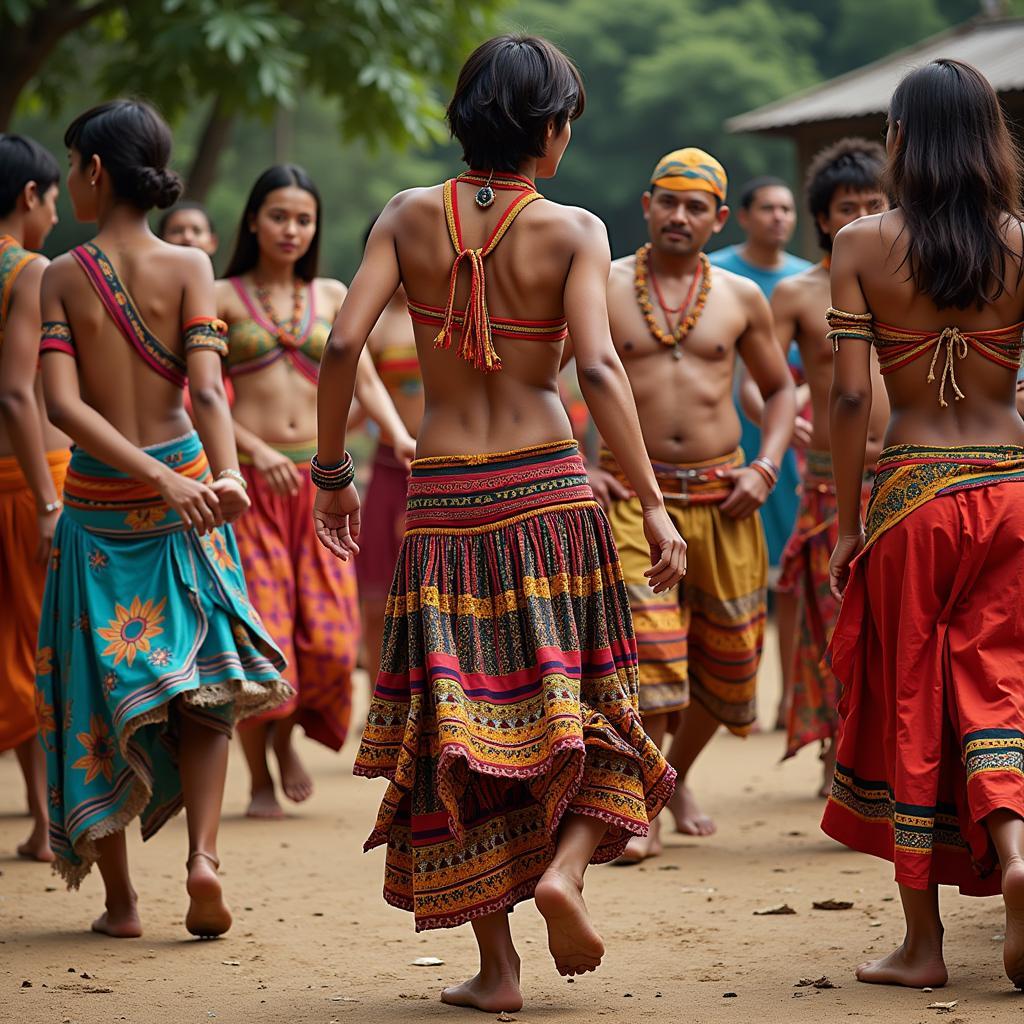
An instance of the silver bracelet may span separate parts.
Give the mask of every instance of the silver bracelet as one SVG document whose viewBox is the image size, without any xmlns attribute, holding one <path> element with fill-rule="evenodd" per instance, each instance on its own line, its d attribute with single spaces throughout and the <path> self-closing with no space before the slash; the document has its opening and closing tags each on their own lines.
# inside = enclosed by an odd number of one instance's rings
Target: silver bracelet
<svg viewBox="0 0 1024 1024">
<path fill-rule="evenodd" d="M 241 486 L 244 491 L 247 491 L 248 486 L 245 478 L 239 470 L 232 468 L 226 468 L 218 473 L 216 479 L 218 480 L 226 478 L 233 480 Z"/>
<path fill-rule="evenodd" d="M 63 500 L 57 499 L 56 501 L 47 503 L 42 507 L 42 514 L 49 514 L 61 511 L 63 507 Z"/>
</svg>

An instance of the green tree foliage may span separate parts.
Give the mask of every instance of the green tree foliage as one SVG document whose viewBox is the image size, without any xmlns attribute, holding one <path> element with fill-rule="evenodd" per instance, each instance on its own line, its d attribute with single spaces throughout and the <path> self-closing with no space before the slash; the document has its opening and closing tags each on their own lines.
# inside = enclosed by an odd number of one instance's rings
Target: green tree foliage
<svg viewBox="0 0 1024 1024">
<path fill-rule="evenodd" d="M 591 208 L 606 220 L 617 253 L 639 243 L 644 229 L 639 217 L 639 198 L 657 159 L 667 151 L 691 144 L 705 148 L 721 159 L 735 184 L 770 167 L 785 175 L 792 167 L 785 145 L 723 134 L 723 119 L 814 83 L 819 76 L 811 55 L 821 29 L 810 15 L 788 12 L 765 0 L 742 0 L 730 4 L 683 0 L 639 0 L 621 5 L 598 0 L 568 0 L 557 8 L 540 0 L 525 0 L 511 15 L 508 23 L 548 35 L 568 52 L 583 70 L 588 95 L 587 110 L 574 129 L 574 139 L 557 178 L 546 189 L 553 197 Z"/>
<path fill-rule="evenodd" d="M 424 143 L 437 135 L 440 111 L 437 84 L 473 42 L 485 34 L 485 16 L 496 0 L 137 0 L 119 4 L 70 0 L 0 0 L 0 58 L 6 54 L 5 75 L 16 99 L 34 75 L 31 91 L 52 108 L 72 92 L 72 82 L 95 81 L 102 92 L 144 94 L 173 116 L 215 97 L 223 114 L 271 115 L 278 107 L 292 108 L 311 89 L 338 100 L 340 128 L 348 137 Z M 0 127 L 6 124 L 0 86 Z"/>
</svg>

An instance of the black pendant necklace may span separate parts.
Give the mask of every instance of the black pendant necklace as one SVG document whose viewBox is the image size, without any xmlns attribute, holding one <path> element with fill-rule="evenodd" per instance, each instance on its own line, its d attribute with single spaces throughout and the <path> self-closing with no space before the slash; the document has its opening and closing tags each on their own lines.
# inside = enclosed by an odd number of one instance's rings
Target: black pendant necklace
<svg viewBox="0 0 1024 1024">
<path fill-rule="evenodd" d="M 495 202 L 495 192 L 490 183 L 493 177 L 493 170 L 492 170 L 485 184 L 479 189 L 474 198 L 476 205 L 482 209 L 487 209 Z"/>
</svg>

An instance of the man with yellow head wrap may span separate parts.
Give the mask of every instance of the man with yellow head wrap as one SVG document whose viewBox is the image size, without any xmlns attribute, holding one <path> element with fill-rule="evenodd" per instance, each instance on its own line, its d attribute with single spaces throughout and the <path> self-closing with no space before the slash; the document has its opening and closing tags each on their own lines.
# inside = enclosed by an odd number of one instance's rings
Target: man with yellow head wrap
<svg viewBox="0 0 1024 1024">
<path fill-rule="evenodd" d="M 702 250 L 728 219 L 726 171 L 712 155 L 693 147 L 670 152 L 658 162 L 641 202 L 650 240 L 635 253 L 612 263 L 608 296 L 612 333 L 636 399 L 646 446 L 675 522 L 688 543 L 688 573 L 683 587 L 666 595 L 651 595 L 642 572 L 649 561 L 643 530 L 644 511 L 609 452 L 590 473 L 595 493 L 608 509 L 630 597 L 640 660 L 640 705 L 648 733 L 660 744 L 671 726 L 675 730 L 669 757 L 680 777 L 672 807 L 678 830 L 695 836 L 713 833 L 715 824 L 701 812 L 686 782 L 689 769 L 721 724 L 742 737 L 755 722 L 755 683 L 762 643 L 768 565 L 763 530 L 756 511 L 772 491 L 795 419 L 793 384 L 774 337 L 769 306 L 755 284 L 712 266 Z M 765 400 L 763 444 L 749 463 L 739 447 L 740 426 L 732 398 L 736 356 L 740 355 Z M 640 860 L 661 850 L 656 826 L 649 837 L 629 844 L 626 859 Z"/>
</svg>

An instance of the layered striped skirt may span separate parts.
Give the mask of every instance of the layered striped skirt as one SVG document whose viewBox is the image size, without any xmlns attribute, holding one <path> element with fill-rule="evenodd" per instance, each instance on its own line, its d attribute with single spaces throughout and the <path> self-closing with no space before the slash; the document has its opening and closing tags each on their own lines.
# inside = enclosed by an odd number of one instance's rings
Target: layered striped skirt
<svg viewBox="0 0 1024 1024">
<path fill-rule="evenodd" d="M 56 530 L 42 608 L 37 659 L 39 737 L 46 751 L 51 843 L 57 858 L 56 866 L 70 886 L 77 886 L 98 856 L 95 841 L 124 828 L 134 817 L 141 816 L 143 837 L 149 838 L 183 805 L 176 746 L 181 714 L 229 734 L 235 721 L 287 701 L 293 691 L 281 677 L 284 661 L 250 604 L 232 531 L 226 525 L 201 537 L 185 526 L 155 491 L 77 448 L 73 453 L 64 489 L 65 508 Z M 206 456 L 195 433 L 145 450 L 178 473 L 200 480 L 209 479 Z"/>
<path fill-rule="evenodd" d="M 554 852 L 560 822 L 568 812 L 596 817 L 610 826 L 593 861 L 614 860 L 632 835 L 643 835 L 673 790 L 675 774 L 645 733 L 638 713 L 636 648 L 619 561 L 606 518 L 594 500 L 575 442 L 566 441 L 495 455 L 424 459 L 413 463 L 407 503 L 407 529 L 387 607 L 381 666 L 355 770 L 356 774 L 390 781 L 366 848 L 387 845 L 384 893 L 387 903 L 414 912 L 417 930 L 457 925 L 528 899 Z"/>
</svg>

